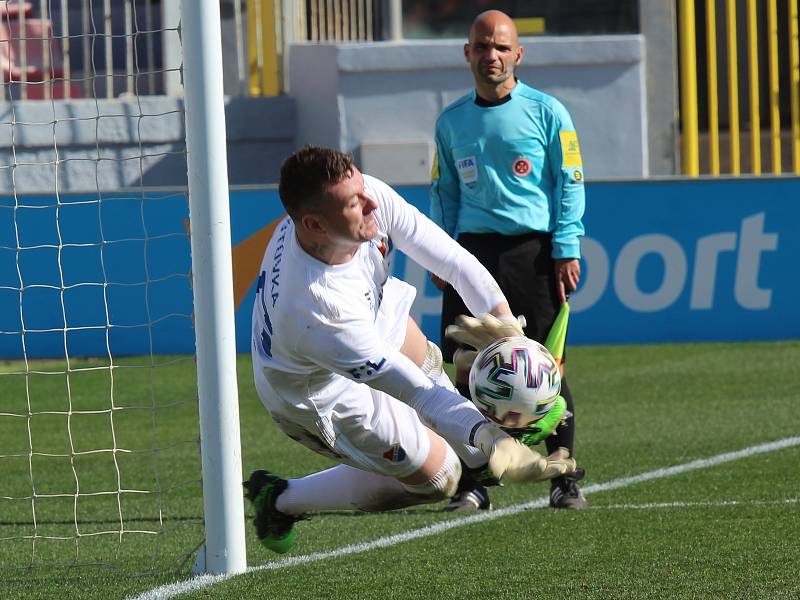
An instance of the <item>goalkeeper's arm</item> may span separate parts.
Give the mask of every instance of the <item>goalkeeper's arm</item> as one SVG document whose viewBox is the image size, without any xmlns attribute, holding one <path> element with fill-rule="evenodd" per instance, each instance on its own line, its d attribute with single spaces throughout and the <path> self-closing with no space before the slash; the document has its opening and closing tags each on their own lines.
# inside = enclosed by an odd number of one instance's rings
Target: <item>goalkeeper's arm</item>
<svg viewBox="0 0 800 600">
<path fill-rule="evenodd" d="M 397 247 L 422 267 L 453 286 L 471 313 L 477 315 L 489 313 L 499 317 L 512 317 L 506 298 L 495 279 L 478 260 L 432 221 L 408 203 L 389 186 L 377 179 L 369 178 L 372 190 L 381 206 L 381 214 L 387 233 Z"/>
</svg>

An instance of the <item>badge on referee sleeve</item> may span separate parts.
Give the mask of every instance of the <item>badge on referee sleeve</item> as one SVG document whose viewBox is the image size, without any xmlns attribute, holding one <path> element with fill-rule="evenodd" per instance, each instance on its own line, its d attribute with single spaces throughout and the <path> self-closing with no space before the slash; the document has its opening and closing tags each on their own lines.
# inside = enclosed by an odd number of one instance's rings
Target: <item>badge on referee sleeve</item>
<svg viewBox="0 0 800 600">
<path fill-rule="evenodd" d="M 438 180 L 440 176 L 439 174 L 438 149 L 438 145 L 434 149 L 432 170 L 431 173 L 431 180 L 433 181 Z"/>
<path fill-rule="evenodd" d="M 563 167 L 582 167 L 582 160 L 577 135 L 575 131 L 562 131 L 559 131 L 563 160 Z"/>
</svg>

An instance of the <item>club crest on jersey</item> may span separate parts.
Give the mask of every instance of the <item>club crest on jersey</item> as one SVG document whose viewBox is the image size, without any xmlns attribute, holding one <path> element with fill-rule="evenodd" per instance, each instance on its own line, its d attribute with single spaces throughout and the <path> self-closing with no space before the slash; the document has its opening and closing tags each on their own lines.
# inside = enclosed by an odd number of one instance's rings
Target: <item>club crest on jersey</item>
<svg viewBox="0 0 800 600">
<path fill-rule="evenodd" d="M 382 236 L 378 244 L 378 249 L 384 259 L 391 249 L 390 242 L 389 238 L 385 236 Z"/>
<path fill-rule="evenodd" d="M 383 234 L 381 234 L 373 239 L 369 241 L 370 246 L 375 247 L 384 259 L 386 258 L 388 254 L 392 251 L 393 247 L 391 239 L 387 236 Z"/>
<path fill-rule="evenodd" d="M 512 169 L 515 175 L 522 177 L 526 176 L 532 171 L 532 166 L 530 160 L 525 157 L 520 156 L 514 160 Z"/>
<path fill-rule="evenodd" d="M 403 461 L 406 457 L 406 453 L 400 444 L 393 444 L 387 451 L 383 453 L 383 457 L 387 460 L 394 463 L 398 463 Z"/>
<path fill-rule="evenodd" d="M 456 166 L 462 183 L 468 187 L 473 188 L 476 184 L 478 179 L 477 164 L 476 158 L 473 156 L 469 156 L 456 160 Z"/>
</svg>

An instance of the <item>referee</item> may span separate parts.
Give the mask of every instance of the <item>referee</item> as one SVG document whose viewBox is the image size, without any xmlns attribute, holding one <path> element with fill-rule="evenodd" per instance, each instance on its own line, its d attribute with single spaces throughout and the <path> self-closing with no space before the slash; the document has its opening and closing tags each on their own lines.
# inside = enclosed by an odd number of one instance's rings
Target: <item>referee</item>
<svg viewBox="0 0 800 600">
<path fill-rule="evenodd" d="M 585 232 L 581 221 L 584 210 L 583 168 L 577 136 L 569 113 L 558 100 L 524 84 L 515 77 L 515 69 L 524 55 L 513 20 L 502 12 L 493 9 L 480 14 L 473 23 L 463 51 L 475 81 L 475 90 L 445 108 L 436 122 L 436 149 L 431 188 L 431 218 L 479 259 L 496 278 L 514 313 L 527 319 L 526 336 L 543 343 L 562 303 L 577 286 L 580 278 L 580 237 Z M 576 483 L 584 474 L 581 468 L 574 474 L 552 480 L 550 507 L 570 509 L 586 508 L 586 500 Z M 442 314 L 442 348 L 445 360 L 452 363 L 455 344 L 444 336 L 444 330 L 458 315 L 469 313 L 452 287 L 432 275 L 435 284 L 444 291 Z M 488 491 L 468 476 L 463 476 L 458 492 L 446 510 L 490 509 Z M 548 453 L 563 447 L 574 453 L 574 402 L 565 378 L 561 390 L 571 416 L 546 441 Z M 457 385 L 463 395 L 469 395 L 464 373 L 456 373 Z"/>
</svg>

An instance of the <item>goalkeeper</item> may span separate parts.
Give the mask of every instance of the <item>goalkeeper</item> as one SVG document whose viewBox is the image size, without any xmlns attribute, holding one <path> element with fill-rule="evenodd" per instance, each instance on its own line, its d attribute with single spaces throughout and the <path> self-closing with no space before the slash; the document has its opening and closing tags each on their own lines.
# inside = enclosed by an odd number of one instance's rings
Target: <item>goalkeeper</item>
<svg viewBox="0 0 800 600">
<path fill-rule="evenodd" d="M 514 76 L 524 54 L 513 20 L 500 11 L 492 10 L 477 15 L 463 50 L 475 81 L 475 90 L 445 108 L 436 122 L 436 161 L 432 175 L 431 198 L 431 219 L 474 255 L 496 278 L 514 313 L 526 317 L 525 335 L 543 343 L 569 293 L 575 290 L 580 278 L 580 239 L 584 232 L 581 220 L 584 210 L 583 170 L 577 135 L 568 111 L 558 100 L 526 85 Z M 584 508 L 587 503 L 577 484 L 583 471 L 551 480 L 550 505 L 555 508 Z M 488 495 L 483 487 L 465 478 L 450 510 L 490 508 Z M 442 331 L 467 310 L 456 290 L 434 274 L 433 280 L 443 291 Z M 545 442 L 548 451 L 564 448 L 572 455 L 574 451 L 574 416 L 569 417 Z M 562 391 L 570 416 L 574 414 L 573 398 L 566 380 L 562 378 Z M 445 361 L 452 361 L 455 344 L 443 336 L 442 347 Z M 468 394 L 464 378 L 456 381 L 462 394 Z"/>
<path fill-rule="evenodd" d="M 408 314 L 417 290 L 390 275 L 391 245 L 453 284 L 474 314 L 491 313 L 508 323 L 516 323 L 495 281 L 480 263 L 382 181 L 360 173 L 349 156 L 332 149 L 305 147 L 283 162 L 278 193 L 289 216 L 279 222 L 263 258 L 253 311 L 252 354 L 255 383 L 260 399 L 283 433 L 307 447 L 341 463 L 330 469 L 288 481 L 263 470 L 254 471 L 245 485 L 248 498 L 255 504 L 257 536 L 266 547 L 282 553 L 294 545 L 294 523 L 305 513 L 343 509 L 388 510 L 452 497 L 459 482 L 462 462 L 470 467 L 484 467 L 493 478 L 512 481 L 539 481 L 575 471 L 575 462 L 559 452 L 545 458 L 486 421 L 471 402 L 458 394 L 442 368 L 441 351 L 427 340 Z"/>
</svg>

